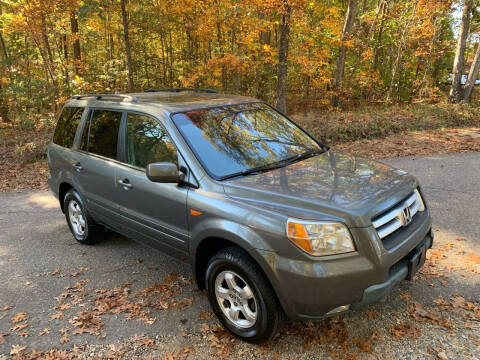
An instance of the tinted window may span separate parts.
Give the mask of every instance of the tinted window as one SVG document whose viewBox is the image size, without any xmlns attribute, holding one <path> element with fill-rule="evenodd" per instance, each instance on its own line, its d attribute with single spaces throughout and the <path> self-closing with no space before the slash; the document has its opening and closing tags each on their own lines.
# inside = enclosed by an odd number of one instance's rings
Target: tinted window
<svg viewBox="0 0 480 360">
<path fill-rule="evenodd" d="M 156 120 L 144 115 L 132 114 L 128 114 L 127 121 L 125 143 L 126 160 L 129 164 L 144 168 L 146 168 L 148 164 L 158 162 L 172 162 L 177 164 L 177 151 L 172 141 L 163 128 Z"/>
<path fill-rule="evenodd" d="M 57 123 L 54 134 L 53 141 L 54 143 L 64 147 L 71 148 L 73 144 L 75 136 L 76 131 L 82 117 L 83 112 L 84 108 L 76 107 L 65 107 L 62 112 Z"/>
<path fill-rule="evenodd" d="M 212 176 L 220 178 L 257 167 L 268 166 L 310 151 L 322 150 L 319 144 L 284 116 L 265 104 L 253 103 L 238 105 L 196 110 L 177 114 L 173 116 L 173 121 L 198 157 Z"/>
<path fill-rule="evenodd" d="M 117 144 L 118 132 L 120 125 L 122 113 L 120 112 L 101 110 L 94 110 L 93 113 L 90 124 L 90 128 L 88 142 L 88 152 L 115 159 L 117 154 Z"/>
</svg>

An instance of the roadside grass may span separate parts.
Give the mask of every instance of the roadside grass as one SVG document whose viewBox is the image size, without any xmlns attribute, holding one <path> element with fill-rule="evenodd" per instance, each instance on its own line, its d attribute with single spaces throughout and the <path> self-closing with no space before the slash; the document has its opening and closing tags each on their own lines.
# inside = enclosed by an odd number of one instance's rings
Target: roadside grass
<svg viewBox="0 0 480 360">
<path fill-rule="evenodd" d="M 298 112 L 292 115 L 292 118 L 318 139 L 330 145 L 366 139 L 377 139 L 411 131 L 432 130 L 447 128 L 480 127 L 480 107 L 447 103 L 425 104 L 410 104 L 386 106 L 369 106 L 349 111 L 314 111 Z"/>
<path fill-rule="evenodd" d="M 5 191 L 29 189 L 46 189 L 46 183 L 48 175 L 48 168 L 46 160 L 46 148 L 52 137 L 54 126 L 54 116 L 50 115 L 43 116 L 39 115 L 33 115 L 28 118 L 24 118 L 13 124 L 0 123 L 0 192 Z"/>
</svg>

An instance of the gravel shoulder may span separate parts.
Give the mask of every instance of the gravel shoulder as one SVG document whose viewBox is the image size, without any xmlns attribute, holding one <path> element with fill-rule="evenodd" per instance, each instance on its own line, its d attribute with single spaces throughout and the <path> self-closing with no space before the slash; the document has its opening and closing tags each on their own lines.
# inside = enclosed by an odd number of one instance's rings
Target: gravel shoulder
<svg viewBox="0 0 480 360">
<path fill-rule="evenodd" d="M 480 189 L 477 182 L 480 177 L 480 152 L 390 159 L 385 162 L 409 171 L 420 179 L 433 214 L 435 243 L 425 266 L 413 282 L 404 282 L 381 302 L 343 316 L 316 322 L 290 322 L 271 343 L 260 346 L 246 344 L 232 337 L 220 327 L 210 311 L 205 294 L 196 289 L 189 266 L 113 233 L 107 233 L 104 242 L 94 246 L 80 246 L 72 237 L 56 200 L 47 191 L 7 192 L 0 195 L 0 359 L 19 358 L 127 358 L 206 359 L 213 357 L 227 358 L 306 359 L 328 358 L 333 359 L 480 359 L 480 229 L 478 225 Z"/>
</svg>

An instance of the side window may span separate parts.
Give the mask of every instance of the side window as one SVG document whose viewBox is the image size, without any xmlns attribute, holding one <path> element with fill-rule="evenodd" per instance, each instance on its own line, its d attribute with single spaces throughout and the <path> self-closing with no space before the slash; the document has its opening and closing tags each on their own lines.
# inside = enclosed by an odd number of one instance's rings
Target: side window
<svg viewBox="0 0 480 360">
<path fill-rule="evenodd" d="M 83 114 L 84 108 L 80 107 L 64 107 L 57 123 L 54 134 L 53 138 L 53 142 L 56 144 L 64 147 L 71 148 L 73 144 L 77 128 L 79 124 Z"/>
<path fill-rule="evenodd" d="M 126 163 L 143 168 L 146 168 L 148 164 L 158 162 L 171 162 L 178 165 L 177 151 L 171 139 L 161 125 L 154 119 L 144 115 L 132 114 L 128 114 L 127 118 L 125 142 L 125 147 Z"/>
<path fill-rule="evenodd" d="M 103 110 L 94 110 L 91 118 L 88 142 L 88 152 L 114 159 L 116 158 L 117 152 L 117 145 L 118 133 L 122 116 L 122 112 Z"/>
</svg>

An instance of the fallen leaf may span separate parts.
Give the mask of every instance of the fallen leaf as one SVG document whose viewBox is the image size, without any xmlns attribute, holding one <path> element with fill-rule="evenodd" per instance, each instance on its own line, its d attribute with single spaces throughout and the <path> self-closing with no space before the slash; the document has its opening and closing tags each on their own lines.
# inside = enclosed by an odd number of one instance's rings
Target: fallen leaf
<svg viewBox="0 0 480 360">
<path fill-rule="evenodd" d="M 16 345 L 12 345 L 12 348 L 10 352 L 10 355 L 14 356 L 22 354 L 26 348 L 26 346 Z"/>
<path fill-rule="evenodd" d="M 26 324 L 19 324 L 17 325 L 16 325 L 10 328 L 11 331 L 15 331 L 22 330 L 28 327 L 30 325 Z"/>
<path fill-rule="evenodd" d="M 198 316 L 199 319 L 201 320 L 212 319 L 214 318 L 214 314 L 210 311 L 209 310 L 205 310 L 201 312 L 200 312 Z"/>
<path fill-rule="evenodd" d="M 62 303 L 64 304 L 61 304 L 55 307 L 56 310 L 62 310 L 62 311 L 70 308 L 71 306 L 71 304 L 66 303 Z"/>
<path fill-rule="evenodd" d="M 125 353 L 126 351 L 125 347 L 120 345 L 110 344 L 109 347 L 109 349 L 106 354 L 105 357 L 109 359 L 118 359 L 122 357 Z"/>
<path fill-rule="evenodd" d="M 5 337 L 9 335 L 8 333 L 0 333 L 0 344 L 2 344 L 6 343 Z"/>
<path fill-rule="evenodd" d="M 354 341 L 355 345 L 359 348 L 360 352 L 368 353 L 372 353 L 372 339 L 368 338 L 369 339 L 360 338 L 356 338 L 352 341 Z"/>
<path fill-rule="evenodd" d="M 389 327 L 389 331 L 395 339 L 397 339 L 410 335 L 414 338 L 416 338 L 420 336 L 421 332 L 420 328 L 410 323 L 403 323 L 393 327 Z"/>
<path fill-rule="evenodd" d="M 2 307 L 1 306 L 0 311 L 6 311 L 12 308 L 10 305 L 6 305 Z"/>
<path fill-rule="evenodd" d="M 50 321 L 52 321 L 56 319 L 62 319 L 64 315 L 62 312 L 58 312 L 54 314 L 50 316 L 49 322 Z"/>
<path fill-rule="evenodd" d="M 17 323 L 23 321 L 27 319 L 27 316 L 25 312 L 21 312 L 15 315 L 15 316 L 11 318 L 11 322 L 13 323 Z"/>
<path fill-rule="evenodd" d="M 46 334 L 50 333 L 51 328 L 50 330 L 50 328 L 45 328 L 41 331 L 40 332 L 38 336 L 42 336 Z"/>
<path fill-rule="evenodd" d="M 88 310 L 83 311 L 78 313 L 74 318 L 69 321 L 76 329 L 71 332 L 75 335 L 85 333 L 94 334 L 98 334 L 100 329 L 104 326 L 103 322 L 99 316 L 94 314 L 93 312 Z"/>
<path fill-rule="evenodd" d="M 434 309 L 425 310 L 421 304 L 417 302 L 412 302 L 407 309 L 407 310 L 414 319 L 420 321 L 428 321 L 432 323 L 443 327 L 447 329 L 453 328 L 453 324 L 449 320 L 445 318 L 440 316 L 438 312 Z"/>
<path fill-rule="evenodd" d="M 69 342 L 70 340 L 67 334 L 65 334 L 61 337 L 60 342 L 63 344 Z"/>
<path fill-rule="evenodd" d="M 137 342 L 138 347 L 143 347 L 141 346 L 148 347 L 154 347 L 155 341 L 153 338 L 143 338 Z"/>
</svg>

